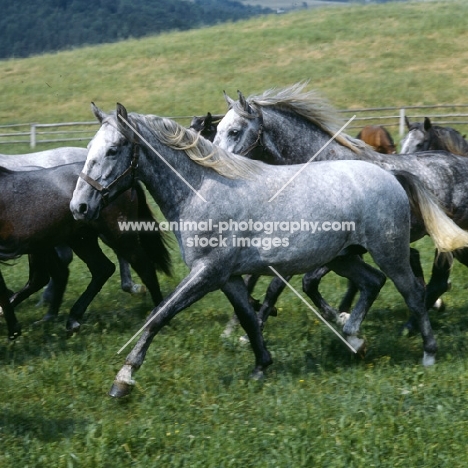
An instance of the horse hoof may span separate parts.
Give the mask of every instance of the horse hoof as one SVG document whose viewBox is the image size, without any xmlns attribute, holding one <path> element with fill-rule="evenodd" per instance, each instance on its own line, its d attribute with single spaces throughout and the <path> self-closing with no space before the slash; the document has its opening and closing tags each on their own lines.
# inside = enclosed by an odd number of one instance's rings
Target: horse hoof
<svg viewBox="0 0 468 468">
<path fill-rule="evenodd" d="M 145 286 L 140 284 L 133 284 L 130 290 L 130 294 L 133 295 L 139 295 L 146 294 L 147 290 Z"/>
<path fill-rule="evenodd" d="M 16 340 L 20 335 L 21 337 L 22 331 L 21 333 L 21 328 L 20 328 L 10 333 L 9 334 L 8 338 L 11 342 L 12 341 Z"/>
<path fill-rule="evenodd" d="M 356 336 L 347 336 L 346 339 L 349 344 L 354 350 L 356 353 L 361 355 L 365 354 L 366 348 L 366 344 L 364 339 L 359 338 Z"/>
<path fill-rule="evenodd" d="M 439 312 L 443 312 L 445 309 L 445 305 L 442 299 L 440 297 L 432 306 L 432 308 Z"/>
<path fill-rule="evenodd" d="M 114 381 L 114 382 L 109 392 L 109 396 L 113 397 L 114 398 L 121 398 L 129 395 L 133 389 L 133 385 L 131 385 L 125 382 L 119 381 Z"/>
<path fill-rule="evenodd" d="M 80 330 L 81 325 L 78 321 L 69 319 L 67 322 L 66 326 L 67 336 L 70 337 L 79 332 Z"/>
<path fill-rule="evenodd" d="M 350 316 L 350 314 L 346 312 L 341 312 L 338 317 L 337 321 L 337 325 L 344 327 Z"/>
<path fill-rule="evenodd" d="M 264 373 L 262 369 L 254 369 L 250 376 L 250 379 L 254 381 L 260 381 L 264 379 Z"/>
<path fill-rule="evenodd" d="M 425 352 L 424 351 L 423 360 L 422 362 L 424 367 L 428 367 L 434 365 L 435 363 L 435 353 L 431 353 Z"/>
</svg>

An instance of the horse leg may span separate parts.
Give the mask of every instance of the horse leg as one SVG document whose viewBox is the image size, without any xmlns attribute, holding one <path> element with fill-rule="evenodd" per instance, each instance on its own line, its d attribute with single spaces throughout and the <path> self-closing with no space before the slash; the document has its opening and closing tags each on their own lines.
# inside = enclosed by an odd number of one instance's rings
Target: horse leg
<svg viewBox="0 0 468 468">
<path fill-rule="evenodd" d="M 133 282 L 129 263 L 125 259 L 118 255 L 119 268 L 120 272 L 121 284 L 121 289 L 125 292 L 132 294 L 142 294 L 146 292 L 145 286 Z"/>
<path fill-rule="evenodd" d="M 341 313 L 336 323 L 343 324 L 343 332 L 346 336 L 347 341 L 358 351 L 364 350 L 365 345 L 364 340 L 357 337 L 362 323 L 368 311 L 377 297 L 386 280 L 385 275 L 381 272 L 364 262 L 360 255 L 352 255 L 348 256 L 341 256 L 328 263 L 326 266 L 340 276 L 345 277 L 352 280 L 360 294 L 356 306 L 352 309 L 351 314 Z"/>
<path fill-rule="evenodd" d="M 439 301 L 443 303 L 440 298 L 445 292 L 449 290 L 449 277 L 453 262 L 453 255 L 449 252 L 438 253 L 436 250 L 432 270 L 431 278 L 426 287 L 425 305 L 427 309 L 433 307 L 440 310 L 440 306 L 436 308 L 436 305 Z M 423 285 L 424 283 L 423 273 L 419 258 L 419 254 L 415 249 L 411 249 L 411 264 L 413 272 Z M 402 329 L 411 332 L 418 330 L 418 317 L 412 314 L 410 318 Z M 463 258 L 463 250 L 468 251 L 468 249 L 459 249 Z"/>
<path fill-rule="evenodd" d="M 339 314 L 334 308 L 332 308 L 319 292 L 318 287 L 322 278 L 332 270 L 327 264 L 323 266 L 305 274 L 302 281 L 302 286 L 303 290 L 319 310 L 321 314 L 324 318 L 335 322 L 338 320 Z"/>
<path fill-rule="evenodd" d="M 246 286 L 250 296 L 250 302 L 255 309 L 258 301 L 257 301 L 251 297 L 252 292 L 260 277 L 260 275 L 244 275 L 244 282 Z M 237 315 L 234 313 L 231 318 L 228 322 L 226 326 L 221 335 L 222 339 L 231 336 L 236 327 L 239 325 L 239 321 Z M 244 340 L 247 341 L 247 339 Z"/>
<path fill-rule="evenodd" d="M 258 313 L 258 316 L 263 328 L 263 327 L 269 316 L 277 316 L 277 310 L 275 305 L 279 297 L 284 290 L 286 286 L 283 280 L 277 277 L 274 277 L 268 286 L 264 301 Z M 286 276 L 285 280 L 289 282 L 293 276 Z"/>
<path fill-rule="evenodd" d="M 9 291 L 5 283 L 3 276 L 0 271 L 0 305 L 3 309 L 3 313 L 7 326 L 8 337 L 10 340 L 14 340 L 21 335 L 21 326 L 17 320 L 15 312 L 13 307 L 10 302 L 9 295 L 10 297 Z"/>
<path fill-rule="evenodd" d="M 55 288 L 55 280 L 51 277 L 37 305 L 40 306 L 44 304 L 51 304 L 51 303 L 56 295 Z M 73 251 L 69 246 L 65 244 L 60 245 L 55 247 L 58 257 L 65 267 L 69 265 L 73 258 Z M 68 279 L 68 268 L 66 274 Z"/>
<path fill-rule="evenodd" d="M 137 244 L 129 242 L 123 242 L 121 241 L 117 244 L 113 244 L 111 245 L 118 255 L 121 271 L 122 274 L 122 266 L 129 271 L 129 263 L 133 269 L 134 269 L 150 293 L 155 306 L 161 302 L 163 298 L 153 262 L 148 257 L 143 249 Z"/>
<path fill-rule="evenodd" d="M 14 308 L 32 294 L 40 289 L 49 282 L 53 284 L 53 288 L 48 292 L 52 293 L 49 302 L 49 309 L 47 313 L 41 321 L 47 321 L 56 318 L 61 304 L 68 279 L 69 272 L 67 266 L 62 260 L 55 249 L 51 248 L 42 253 L 29 254 L 29 279 L 27 284 L 19 291 L 10 297 L 10 302 Z"/>
<path fill-rule="evenodd" d="M 146 322 L 146 326 L 138 342 L 127 357 L 124 365 L 118 373 L 109 394 L 114 397 L 122 397 L 129 394 L 134 386 L 133 373 L 141 367 L 148 349 L 155 335 L 178 313 L 203 297 L 209 292 L 219 289 L 224 281 L 219 271 L 213 271 L 205 265 L 199 267 L 195 266 L 171 294 L 166 297 L 161 304 L 153 310 Z M 250 307 L 246 306 L 241 307 L 238 302 L 246 298 L 248 304 L 248 295 L 244 292 L 239 300 L 235 292 L 242 288 L 242 278 L 234 280 L 229 280 L 227 284 L 223 286 L 223 290 L 233 303 L 240 320 L 246 327 L 250 337 L 255 346 L 259 346 L 259 349 L 255 349 L 256 361 L 256 371 L 267 367 L 271 362 L 271 358 L 263 343 L 257 318 Z"/>
<path fill-rule="evenodd" d="M 374 260 L 381 269 L 393 282 L 405 301 L 411 313 L 415 316 L 422 336 L 424 353 L 423 358 L 423 365 L 429 366 L 435 363 L 435 357 L 437 350 L 437 345 L 430 322 L 426 306 L 425 297 L 425 288 L 421 281 L 416 278 L 409 264 L 409 249 L 407 257 L 402 247 L 398 248 L 396 242 L 393 247 L 389 249 L 385 249 L 377 248 L 374 252 L 370 252 Z"/>
<path fill-rule="evenodd" d="M 79 236 L 73 240 L 70 244 L 73 250 L 82 261 L 84 261 L 90 271 L 92 277 L 88 286 L 72 307 L 66 325 L 67 331 L 70 335 L 80 330 L 80 322 L 88 306 L 101 289 L 106 282 L 115 271 L 115 266 L 104 254 L 99 246 L 97 236 L 93 235 L 86 235 L 83 237 Z"/>
<path fill-rule="evenodd" d="M 433 307 L 440 310 L 443 306 L 436 307 L 436 303 L 440 299 L 442 295 L 450 289 L 450 283 L 449 279 L 451 270 L 453 263 L 453 256 L 463 264 L 468 265 L 468 249 L 459 249 L 452 253 L 448 252 L 444 252 L 440 253 L 436 251 L 432 269 L 431 278 L 427 286 L 426 293 L 426 308 Z"/>
</svg>

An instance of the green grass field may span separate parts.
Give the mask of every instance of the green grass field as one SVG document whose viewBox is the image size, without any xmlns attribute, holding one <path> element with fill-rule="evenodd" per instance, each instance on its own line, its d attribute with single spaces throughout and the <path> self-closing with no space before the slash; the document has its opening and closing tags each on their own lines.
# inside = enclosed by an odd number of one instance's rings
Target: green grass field
<svg viewBox="0 0 468 468">
<path fill-rule="evenodd" d="M 0 325 L 0 356 L 2 383 L 2 401 L 0 417 L 0 466 L 5 467 L 224 467 L 450 467 L 467 466 L 468 409 L 467 304 L 468 271 L 457 263 L 453 268 L 451 292 L 445 295 L 446 311 L 430 313 L 440 350 L 436 366 L 427 370 L 421 366 L 422 348 L 420 336 L 405 337 L 398 334 L 409 313 L 390 281 L 386 284 L 361 329 L 369 344 L 366 357 L 354 357 L 290 291 L 280 296 L 278 317 L 269 320 L 264 333 L 274 361 L 263 383 L 249 381 L 254 355 L 236 339 L 224 340 L 219 337 L 232 312 L 222 293 L 214 292 L 179 315 L 156 337 L 138 374 L 133 395 L 123 400 L 111 400 L 106 394 L 127 353 L 116 353 L 141 326 L 152 305 L 149 297 L 132 297 L 120 291 L 116 273 L 90 306 L 81 333 L 67 340 L 63 324 L 69 309 L 90 278 L 81 262 L 75 258 L 59 322 L 41 326 L 33 324 L 45 311 L 37 306 L 38 294 L 16 309 L 25 333 L 14 343 L 7 342 L 5 325 Z M 468 4 L 454 1 L 336 7 L 260 18 L 251 21 L 97 47 L 90 47 L 27 59 L 0 61 L 0 123 L 93 120 L 88 106 L 91 100 L 107 111 L 113 109 L 117 100 L 136 112 L 175 116 L 225 112 L 222 89 L 235 97 L 237 88 L 249 94 L 307 79 L 338 108 L 426 104 L 467 103 L 468 61 L 466 19 Z M 27 279 L 27 258 L 1 268 L 9 287 L 17 290 Z M 347 284 L 331 273 L 323 282 L 322 294 L 337 305 Z M 172 291 L 187 271 L 174 247 L 174 276 L 161 278 L 164 295 Z M 417 242 L 429 277 L 434 250 L 429 239 Z M 266 279 L 256 288 L 256 296 L 262 299 L 267 283 Z M 13 147 L 1 152 L 17 153 L 28 148 Z M 301 278 L 293 278 L 292 285 L 301 290 Z"/>
</svg>

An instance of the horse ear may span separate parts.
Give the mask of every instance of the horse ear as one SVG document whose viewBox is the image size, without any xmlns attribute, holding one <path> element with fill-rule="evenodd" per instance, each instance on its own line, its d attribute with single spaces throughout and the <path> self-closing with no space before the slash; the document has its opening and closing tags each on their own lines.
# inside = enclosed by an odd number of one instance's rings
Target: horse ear
<svg viewBox="0 0 468 468">
<path fill-rule="evenodd" d="M 409 131 L 410 129 L 410 125 L 411 125 L 409 120 L 407 116 L 405 116 L 405 122 L 408 129 Z"/>
<path fill-rule="evenodd" d="M 122 104 L 118 103 L 117 104 L 117 116 L 121 118 L 119 119 L 124 122 L 127 121 L 128 121 L 128 114 L 126 109 Z"/>
<path fill-rule="evenodd" d="M 91 108 L 93 113 L 99 122 L 102 124 L 103 121 L 106 116 L 106 114 L 96 106 L 94 102 L 91 102 Z"/>
<path fill-rule="evenodd" d="M 228 105 L 228 107 L 230 110 L 233 106 L 234 102 L 234 100 L 227 95 L 225 91 L 223 91 L 224 97 Z"/>
<path fill-rule="evenodd" d="M 239 89 L 237 92 L 238 92 L 239 102 L 243 109 L 248 113 L 252 113 L 252 110 L 246 99 Z"/>
<path fill-rule="evenodd" d="M 205 128 L 211 126 L 212 124 L 212 114 L 209 112 L 207 112 L 207 114 L 205 118 L 204 123 Z"/>
<path fill-rule="evenodd" d="M 430 129 L 432 125 L 430 119 L 427 117 L 425 117 L 424 122 L 424 128 L 427 132 Z"/>
</svg>

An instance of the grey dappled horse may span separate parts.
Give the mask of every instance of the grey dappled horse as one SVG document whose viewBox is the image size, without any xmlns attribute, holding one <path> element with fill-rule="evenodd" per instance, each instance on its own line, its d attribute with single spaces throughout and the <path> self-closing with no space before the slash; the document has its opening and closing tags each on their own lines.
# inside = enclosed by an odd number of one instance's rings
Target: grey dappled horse
<svg viewBox="0 0 468 468">
<path fill-rule="evenodd" d="M 358 161 L 323 162 L 311 165 L 273 167 L 225 151 L 169 119 L 130 113 L 119 103 L 116 114 L 107 115 L 93 105 L 93 111 L 102 124 L 89 146 L 88 157 L 69 206 L 77 219 L 95 220 L 101 211 L 103 193 L 112 198 L 130 186 L 136 178 L 144 183 L 168 221 L 176 226 L 184 220 L 191 222 L 191 230 L 175 229 L 182 257 L 191 271 L 148 317 L 144 331 L 116 377 L 110 395 L 118 397 L 128 394 L 134 385 L 133 374 L 142 364 L 152 339 L 175 315 L 213 290 L 222 290 L 230 301 L 249 339 L 255 355 L 254 376 L 261 376 L 272 361 L 264 343 L 259 322 L 250 304 L 247 290 L 241 274 L 273 275 L 273 269 L 283 276 L 307 272 L 328 263 L 354 274 L 357 281 L 372 279 L 374 284 L 373 296 L 360 299 L 360 307 L 355 308 L 343 329 L 347 339 L 357 347 L 363 344 L 357 335 L 361 321 L 385 281 L 385 275 L 392 279 L 411 311 L 418 317 L 424 348 L 423 364 L 430 365 L 434 362 L 437 347 L 424 303 L 424 288 L 411 271 L 409 260 L 410 216 L 408 197 L 394 176 L 372 164 Z M 241 229 L 241 222 L 251 220 L 264 225 L 269 222 L 296 222 L 302 219 L 354 221 L 356 230 L 331 232 L 319 231 L 313 235 L 304 230 L 292 232 L 275 244 L 264 231 L 251 228 Z M 453 239 L 439 238 L 433 229 L 446 222 L 453 225 L 428 195 L 416 185 L 412 187 L 420 201 L 419 206 L 437 243 L 442 242 L 441 248 L 449 248 Z M 385 274 L 367 265 L 357 255 L 341 256 L 342 250 L 356 247 L 366 249 Z M 222 238 L 218 230 L 230 224 L 229 236 Z M 219 229 L 207 229 L 208 220 Z"/>
<path fill-rule="evenodd" d="M 463 229 L 468 229 L 468 159 L 445 152 L 424 152 L 402 156 L 380 154 L 364 143 L 343 133 L 337 134 L 343 123 L 336 111 L 315 91 L 304 91 L 306 83 L 300 83 L 286 88 L 266 90 L 263 94 L 246 98 L 239 91 L 239 99 L 235 101 L 225 95 L 230 109 L 218 125 L 214 143 L 227 150 L 276 165 L 286 165 L 329 160 L 359 160 L 371 162 L 389 171 L 400 170 L 406 171 L 418 177 L 437 198 L 446 211 L 450 213 L 455 223 Z M 429 308 L 448 288 L 448 280 L 453 259 L 451 252 L 436 252 L 431 279 L 427 285 L 426 304 Z M 423 237 L 427 232 L 417 210 L 412 210 L 411 242 Z M 461 262 L 468 266 L 468 248 L 460 248 L 452 253 Z M 412 248 L 414 269 L 422 274 L 417 252 Z"/>
<path fill-rule="evenodd" d="M 460 156 L 468 156 L 468 143 L 462 135 L 456 130 L 450 127 L 445 127 L 432 124 L 429 118 L 426 116 L 423 122 L 414 122 L 410 123 L 409 119 L 405 116 L 405 122 L 408 129 L 408 133 L 403 139 L 401 143 L 401 154 L 407 154 L 422 151 L 440 150 L 447 151 Z"/>
</svg>

